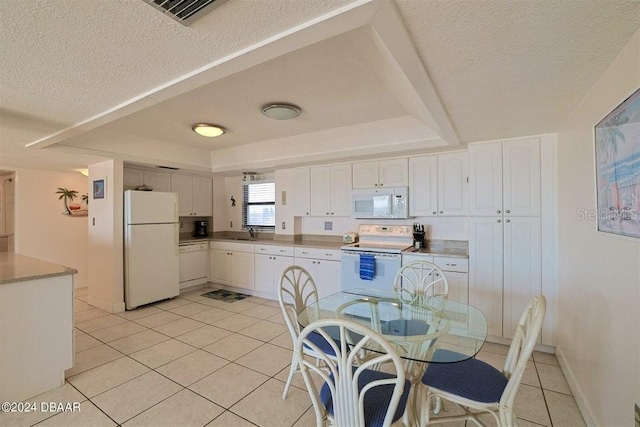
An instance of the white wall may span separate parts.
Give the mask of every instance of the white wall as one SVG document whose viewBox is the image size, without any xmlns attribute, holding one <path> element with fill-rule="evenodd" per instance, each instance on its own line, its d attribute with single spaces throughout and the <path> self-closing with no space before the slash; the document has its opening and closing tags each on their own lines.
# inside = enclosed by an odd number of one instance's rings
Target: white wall
<svg viewBox="0 0 640 427">
<path fill-rule="evenodd" d="M 578 219 L 577 209 L 595 210 L 594 126 L 621 102 L 640 87 L 640 33 L 637 33 L 563 125 L 558 135 L 558 244 L 559 250 L 558 353 L 583 414 L 589 424 L 618 426 L 634 424 L 633 415 L 634 403 L 640 403 L 640 240 L 620 237 L 598 232 L 595 220 Z"/>
<path fill-rule="evenodd" d="M 89 181 L 106 178 L 106 198 L 94 200 L 90 192 L 89 215 L 89 303 L 109 312 L 120 312 L 124 310 L 123 211 L 123 162 L 118 160 L 110 160 L 89 166 Z"/>
<path fill-rule="evenodd" d="M 58 186 L 78 191 L 80 201 L 81 195 L 87 193 L 87 178 L 79 173 L 59 172 L 25 169 L 14 169 L 16 174 L 15 179 L 15 223 L 14 228 L 15 236 L 14 245 L 16 253 L 78 269 L 78 273 L 74 278 L 74 286 L 79 287 L 87 286 L 88 270 L 87 250 L 88 246 L 87 217 L 73 217 L 61 214 L 65 211 L 63 202 L 56 193 Z"/>
</svg>

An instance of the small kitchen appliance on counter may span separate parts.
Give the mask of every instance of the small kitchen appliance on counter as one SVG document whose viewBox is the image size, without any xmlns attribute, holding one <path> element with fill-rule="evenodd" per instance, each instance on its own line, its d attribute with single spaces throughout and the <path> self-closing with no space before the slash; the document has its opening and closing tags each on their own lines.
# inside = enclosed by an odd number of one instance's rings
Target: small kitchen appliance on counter
<svg viewBox="0 0 640 427">
<path fill-rule="evenodd" d="M 415 223 L 413 225 L 413 244 L 414 248 L 418 250 L 426 247 L 424 225 Z"/>
<path fill-rule="evenodd" d="M 350 244 L 357 243 L 358 239 L 358 234 L 356 233 L 350 232 L 348 233 L 344 233 L 343 236 L 343 243 L 346 244 Z"/>
<path fill-rule="evenodd" d="M 193 237 L 201 238 L 205 238 L 208 237 L 207 227 L 208 225 L 208 221 L 204 220 L 196 220 L 195 223 L 194 232 L 192 233 Z"/>
</svg>

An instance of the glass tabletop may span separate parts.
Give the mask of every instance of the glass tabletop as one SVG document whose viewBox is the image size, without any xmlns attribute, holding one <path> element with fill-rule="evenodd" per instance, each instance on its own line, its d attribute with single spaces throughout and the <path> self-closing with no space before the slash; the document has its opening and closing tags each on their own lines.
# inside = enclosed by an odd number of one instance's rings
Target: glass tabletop
<svg viewBox="0 0 640 427">
<path fill-rule="evenodd" d="M 305 308 L 298 316 L 298 321 L 303 328 L 317 319 L 341 318 L 353 320 L 378 332 L 395 345 L 399 355 L 403 358 L 420 362 L 437 363 L 450 363 L 463 361 L 475 356 L 484 343 L 487 333 L 487 326 L 485 317 L 479 310 L 466 304 L 437 297 L 424 297 L 411 299 L 406 295 L 394 291 L 371 289 L 349 289 L 321 299 Z M 371 351 L 378 351 L 374 348 L 366 348 Z M 335 339 L 340 339 L 336 334 Z"/>
</svg>

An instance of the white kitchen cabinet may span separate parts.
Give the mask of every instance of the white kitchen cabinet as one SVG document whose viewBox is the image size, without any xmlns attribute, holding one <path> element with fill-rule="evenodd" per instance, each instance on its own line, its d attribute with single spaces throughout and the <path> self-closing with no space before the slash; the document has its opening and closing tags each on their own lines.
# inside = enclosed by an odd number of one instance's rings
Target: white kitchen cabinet
<svg viewBox="0 0 640 427">
<path fill-rule="evenodd" d="M 428 254 L 411 253 L 402 255 L 402 265 L 405 266 L 411 262 L 420 261 L 424 261 L 433 263 L 441 269 L 447 278 L 448 288 L 448 300 L 457 301 L 468 305 L 469 299 L 468 262 L 467 258 L 446 257 Z M 436 276 L 431 280 L 435 280 L 440 273 L 435 273 Z"/>
<path fill-rule="evenodd" d="M 305 268 L 309 273 L 316 284 L 318 292 L 319 298 L 328 296 L 341 290 L 341 263 L 340 258 L 341 254 L 341 250 L 309 248 L 295 248 L 295 264 Z"/>
<path fill-rule="evenodd" d="M 409 216 L 468 216 L 468 203 L 467 168 L 468 157 L 466 152 L 453 152 L 455 153 L 414 157 L 409 159 Z"/>
<path fill-rule="evenodd" d="M 437 155 L 414 157 L 409 159 L 409 215 L 418 217 L 421 216 L 436 216 L 438 211 L 438 168 Z"/>
<path fill-rule="evenodd" d="M 308 167 L 303 168 L 296 168 L 293 172 L 293 202 L 294 216 L 310 216 L 311 214 L 310 204 L 311 200 L 310 177 L 310 172 Z"/>
<path fill-rule="evenodd" d="M 502 142 L 469 144 L 469 183 L 470 215 L 481 216 L 507 215 L 514 216 L 540 216 L 541 202 L 541 162 L 540 139 L 526 139 Z"/>
<path fill-rule="evenodd" d="M 210 177 L 205 177 L 192 175 L 176 174 L 171 174 L 171 191 L 178 193 L 179 201 L 179 216 L 212 216 L 212 181 Z"/>
<path fill-rule="evenodd" d="M 148 170 L 143 170 L 143 180 L 145 185 L 152 187 L 154 191 L 167 192 L 171 192 L 171 174 L 167 172 L 154 171 Z"/>
<path fill-rule="evenodd" d="M 293 247 L 289 246 L 271 245 L 255 245 L 255 284 L 254 289 L 262 293 L 268 294 L 277 299 L 277 293 L 280 281 L 283 271 L 294 263 L 294 252 Z"/>
<path fill-rule="evenodd" d="M 468 215 L 468 187 L 467 183 L 468 171 L 468 157 L 467 152 L 458 152 L 454 153 L 438 155 L 438 214 L 452 216 L 464 216 Z"/>
<path fill-rule="evenodd" d="M 351 195 L 352 175 L 350 163 L 340 165 L 313 167 L 309 168 L 310 174 L 310 212 L 311 216 L 351 216 Z"/>
<path fill-rule="evenodd" d="M 124 190 L 133 189 L 139 186 L 144 184 L 144 180 L 143 177 L 144 171 L 141 169 L 128 168 L 124 168 L 123 173 L 123 186 Z"/>
<path fill-rule="evenodd" d="M 254 252 L 254 245 L 246 243 L 218 242 L 210 242 L 209 259 L 210 257 L 209 272 L 209 280 L 212 282 L 247 289 L 254 289 L 254 271 L 255 267 Z"/>
<path fill-rule="evenodd" d="M 541 273 L 541 223 L 539 217 L 471 217 L 469 224 L 470 289 L 470 304 L 481 310 L 487 319 L 489 335 L 508 338 L 512 338 L 515 327 L 529 300 L 542 292 Z"/>
<path fill-rule="evenodd" d="M 399 187 L 408 185 L 408 164 L 407 159 L 390 159 L 378 161 L 364 162 L 353 163 L 353 189 L 366 189 L 384 187 Z"/>
</svg>

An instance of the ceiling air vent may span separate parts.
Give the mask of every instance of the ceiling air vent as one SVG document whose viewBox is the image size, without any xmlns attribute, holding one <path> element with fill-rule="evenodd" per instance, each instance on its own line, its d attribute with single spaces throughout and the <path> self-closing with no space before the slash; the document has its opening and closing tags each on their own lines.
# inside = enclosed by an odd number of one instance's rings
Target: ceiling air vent
<svg viewBox="0 0 640 427">
<path fill-rule="evenodd" d="M 229 0 L 142 0 L 146 3 L 184 25 L 187 26 L 207 13 Z"/>
</svg>

